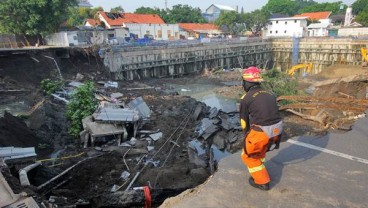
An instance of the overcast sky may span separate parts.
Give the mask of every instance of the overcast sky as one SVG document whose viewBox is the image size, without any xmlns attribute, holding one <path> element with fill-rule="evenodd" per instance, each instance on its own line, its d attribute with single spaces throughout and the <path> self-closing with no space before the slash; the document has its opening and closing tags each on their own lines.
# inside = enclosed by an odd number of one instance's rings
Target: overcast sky
<svg viewBox="0 0 368 208">
<path fill-rule="evenodd" d="M 167 0 L 168 9 L 174 5 L 181 4 L 185 5 L 186 4 L 192 7 L 199 7 L 203 12 L 212 4 L 218 4 L 231 6 L 235 7 L 237 4 L 240 12 L 241 7 L 243 7 L 245 12 L 249 12 L 254 10 L 259 9 L 269 1 L 267 0 L 213 0 L 209 1 L 199 0 Z M 127 1 L 119 0 L 89 0 L 94 7 L 101 6 L 103 7 L 105 11 L 109 11 L 113 7 L 121 6 L 127 12 L 134 12 L 136 8 L 138 8 L 142 6 L 147 7 L 152 7 L 165 8 L 165 0 L 125 0 Z M 345 4 L 349 5 L 356 1 L 354 0 L 342 0 Z M 319 2 L 336 2 L 339 0 L 313 0 Z"/>
</svg>

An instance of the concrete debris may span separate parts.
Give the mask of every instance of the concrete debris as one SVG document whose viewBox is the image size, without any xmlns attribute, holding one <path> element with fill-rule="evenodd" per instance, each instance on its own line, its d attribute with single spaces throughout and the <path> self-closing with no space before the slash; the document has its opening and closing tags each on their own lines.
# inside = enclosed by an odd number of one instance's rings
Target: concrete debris
<svg viewBox="0 0 368 208">
<path fill-rule="evenodd" d="M 238 139 L 238 133 L 237 135 L 234 131 L 230 131 L 232 132 L 229 132 L 227 139 L 227 141 L 231 144 L 235 143 Z"/>
<path fill-rule="evenodd" d="M 158 132 L 160 133 L 150 134 L 149 136 L 153 141 L 157 141 L 162 138 L 163 135 L 162 132 Z"/>
<path fill-rule="evenodd" d="M 37 155 L 34 147 L 23 148 L 11 147 L 0 147 L 0 159 L 3 159 L 9 166 L 9 164 L 24 163 L 31 162 L 32 164 L 35 160 Z"/>
<path fill-rule="evenodd" d="M 108 81 L 104 83 L 104 87 L 108 88 L 109 87 L 114 88 L 118 88 L 118 82 Z"/>
<path fill-rule="evenodd" d="M 214 108 L 211 108 L 209 112 L 209 116 L 207 116 L 211 119 L 212 119 L 218 116 L 219 112 L 219 111 L 216 107 L 212 107 Z"/>
<path fill-rule="evenodd" d="M 147 149 L 150 153 L 150 151 L 154 150 L 154 146 L 147 146 Z"/>
<path fill-rule="evenodd" d="M 124 96 L 122 93 L 113 93 L 110 95 L 111 97 L 112 98 L 118 99 Z"/>
<path fill-rule="evenodd" d="M 74 81 L 71 82 L 67 85 L 78 88 L 79 87 L 83 86 L 84 84 L 80 82 Z"/>
<path fill-rule="evenodd" d="M 188 151 L 189 161 L 199 167 L 201 167 L 205 168 L 207 165 L 205 160 L 203 159 L 206 157 L 205 154 L 206 153 L 204 149 L 200 145 L 202 144 L 199 142 L 194 140 L 188 143 Z"/>
<path fill-rule="evenodd" d="M 145 163 L 145 165 L 151 164 L 155 167 L 158 167 L 160 163 L 160 161 L 156 161 L 149 159 L 151 160 L 147 160 Z"/>
<path fill-rule="evenodd" d="M 140 113 L 139 114 L 143 119 L 144 120 L 149 120 L 150 118 L 151 111 L 148 106 L 144 101 L 142 97 L 139 97 L 135 99 L 128 103 L 129 108 L 132 109 L 136 110 Z"/>
<path fill-rule="evenodd" d="M 128 171 L 123 171 L 120 177 L 121 178 L 125 181 L 129 178 L 130 174 Z"/>
<path fill-rule="evenodd" d="M 222 114 L 218 117 L 221 119 L 221 127 L 226 130 L 230 130 L 233 129 L 237 130 L 241 130 L 241 128 L 239 114 L 236 114 L 231 116 L 227 114 Z"/>
<path fill-rule="evenodd" d="M 219 130 L 220 130 L 220 127 L 216 125 L 219 124 L 220 120 L 216 119 L 203 118 L 199 126 L 197 126 L 195 130 L 195 134 L 197 137 L 197 138 L 202 136 L 202 137 L 206 139 L 214 133 Z"/>
<path fill-rule="evenodd" d="M 93 114 L 93 116 L 96 121 L 115 122 L 135 122 L 139 120 L 140 118 L 138 111 L 129 109 L 121 108 L 123 109 L 103 108 L 101 110 L 100 108 L 97 112 Z"/>
<path fill-rule="evenodd" d="M 200 103 L 196 106 L 196 108 L 193 114 L 193 118 L 194 120 L 198 120 L 199 117 L 202 112 L 203 108 L 202 110 L 202 105 L 204 104 Z"/>
<path fill-rule="evenodd" d="M 57 94 L 53 93 L 54 94 L 50 94 L 56 99 L 62 101 L 67 104 L 68 103 L 70 102 L 65 98 L 64 98 Z"/>
<path fill-rule="evenodd" d="M 25 192 L 23 192 L 19 194 L 15 194 L 11 188 L 1 172 L 0 173 L 0 207 L 14 208 L 25 207 L 39 208 L 39 207 L 35 200 L 31 197 L 27 197 Z"/>
</svg>

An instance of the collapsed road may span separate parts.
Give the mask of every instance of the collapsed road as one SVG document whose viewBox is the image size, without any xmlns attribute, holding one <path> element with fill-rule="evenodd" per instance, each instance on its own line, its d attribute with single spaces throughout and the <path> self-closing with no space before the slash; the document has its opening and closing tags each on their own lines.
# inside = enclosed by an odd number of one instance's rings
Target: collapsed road
<svg viewBox="0 0 368 208">
<path fill-rule="evenodd" d="M 28 200 L 32 199 L 40 205 L 53 207 L 59 206 L 114 207 L 141 207 L 148 203 L 155 207 L 160 206 L 165 199 L 202 184 L 212 175 L 216 176 L 219 161 L 222 157 L 238 152 L 242 146 L 242 134 L 240 130 L 236 111 L 224 111 L 187 96 L 181 96 L 179 91 L 172 91 L 170 83 L 190 88 L 191 84 L 215 86 L 218 93 L 235 99 L 239 98 L 240 86 L 227 86 L 220 82 L 227 81 L 238 81 L 238 71 L 231 72 L 209 77 L 198 75 L 174 79 L 159 79 L 143 80 L 139 82 L 127 81 L 116 83 L 108 79 L 109 75 L 99 68 L 102 63 L 90 63 L 96 60 L 81 56 L 72 60 L 82 67 L 78 68 L 64 63 L 62 75 L 71 84 L 70 88 L 76 88 L 85 80 L 94 80 L 97 87 L 96 97 L 101 104 L 94 114 L 84 120 L 84 128 L 80 138 L 76 139 L 68 135 L 69 122 L 65 116 L 65 103 L 69 100 L 61 94 L 47 96 L 40 91 L 39 84 L 43 79 L 54 76 L 45 72 L 49 66 L 40 67 L 38 72 L 32 72 L 23 77 L 14 75 L 13 71 L 4 68 L 2 78 L 3 98 L 0 103 L 9 109 L 0 120 L 0 147 L 27 148 L 32 147 L 37 155 L 17 154 L 13 164 L 10 159 L 3 156 L 1 171 L 7 183 L 12 190 L 6 189 L 10 196 L 22 196 Z M 319 117 L 319 111 L 300 106 L 286 108 L 304 114 L 300 116 L 287 112 L 283 113 L 285 124 L 285 139 L 304 134 L 323 136 L 330 127 L 339 130 L 350 130 L 352 122 L 365 112 L 352 109 L 330 109 L 326 104 L 322 122 L 304 119 L 306 115 Z M 320 104 L 325 102 L 320 96 L 337 97 L 348 95 L 353 102 L 365 99 L 367 82 L 361 81 L 334 83 L 327 85 L 315 86 L 314 96 L 291 99 L 310 104 L 311 100 Z M 1 201 L 1 206 L 12 206 L 25 199 L 20 197 L 15 197 Z M 353 119 L 337 123 L 333 121 L 343 117 Z M 149 119 L 142 118 L 146 108 L 149 108 Z M 113 119 L 116 114 L 125 115 L 124 119 Z M 20 104 L 14 108 L 8 108 L 14 103 Z M 17 90 L 16 97 L 11 91 Z M 24 153 L 26 149 L 16 149 Z M 138 106 L 144 105 L 143 110 Z M 238 157 L 234 154 L 230 158 Z M 227 186 L 219 185 L 225 189 Z"/>
</svg>

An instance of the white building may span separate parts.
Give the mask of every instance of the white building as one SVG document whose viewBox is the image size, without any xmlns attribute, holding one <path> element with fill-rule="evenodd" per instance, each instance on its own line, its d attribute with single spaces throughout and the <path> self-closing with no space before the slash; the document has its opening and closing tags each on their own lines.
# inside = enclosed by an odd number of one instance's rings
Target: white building
<svg viewBox="0 0 368 208">
<path fill-rule="evenodd" d="M 129 33 L 135 34 L 137 38 L 143 38 L 146 36 L 151 36 L 156 40 L 168 40 L 179 39 L 179 25 L 177 24 L 141 24 L 127 23 L 126 25 L 129 31 Z"/>
<path fill-rule="evenodd" d="M 220 16 L 221 12 L 221 11 L 228 12 L 237 12 L 237 9 L 229 6 L 216 4 L 212 4 L 211 6 L 206 9 L 205 13 L 202 14 L 205 19 L 209 22 L 213 22 Z"/>
<path fill-rule="evenodd" d="M 269 19 L 269 23 L 266 30 L 265 29 L 263 35 L 265 38 L 270 37 L 303 37 L 307 35 L 307 17 L 288 17 L 284 18 L 277 18 Z"/>
<path fill-rule="evenodd" d="M 308 26 L 308 36 L 315 37 L 328 36 L 328 27 L 332 24 L 324 22 L 326 23 L 313 23 L 309 25 Z"/>
<path fill-rule="evenodd" d="M 324 12 L 316 12 L 304 13 L 293 16 L 296 17 L 307 17 L 309 21 L 310 21 L 314 22 L 308 26 L 308 36 L 328 36 L 328 28 L 331 24 L 331 21 L 330 16 L 332 12 L 326 11 L 322 11 Z"/>
</svg>

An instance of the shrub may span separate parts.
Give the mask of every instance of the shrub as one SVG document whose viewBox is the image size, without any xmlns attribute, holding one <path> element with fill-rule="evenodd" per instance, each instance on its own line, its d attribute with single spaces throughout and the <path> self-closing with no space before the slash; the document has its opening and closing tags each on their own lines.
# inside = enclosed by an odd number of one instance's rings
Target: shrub
<svg viewBox="0 0 368 208">
<path fill-rule="evenodd" d="M 92 114 L 95 110 L 97 106 L 97 102 L 94 96 L 94 86 L 92 82 L 88 81 L 81 86 L 81 87 L 77 88 L 73 94 L 72 93 L 70 101 L 67 105 L 67 109 L 66 113 L 67 117 L 71 122 L 71 126 L 69 130 L 69 134 L 73 136 L 78 137 L 82 129 L 82 119 Z"/>
<path fill-rule="evenodd" d="M 41 88 L 47 95 L 51 95 L 53 93 L 57 90 L 61 88 L 63 85 L 64 84 L 63 81 L 59 80 L 57 80 L 45 79 L 41 81 Z"/>
<path fill-rule="evenodd" d="M 291 77 L 285 73 L 279 71 L 275 69 L 273 69 L 264 74 L 263 77 L 265 81 L 262 84 L 263 87 L 268 90 L 272 91 L 278 97 L 284 95 L 294 95 L 298 93 L 297 87 L 298 81 L 295 77 Z"/>
</svg>

